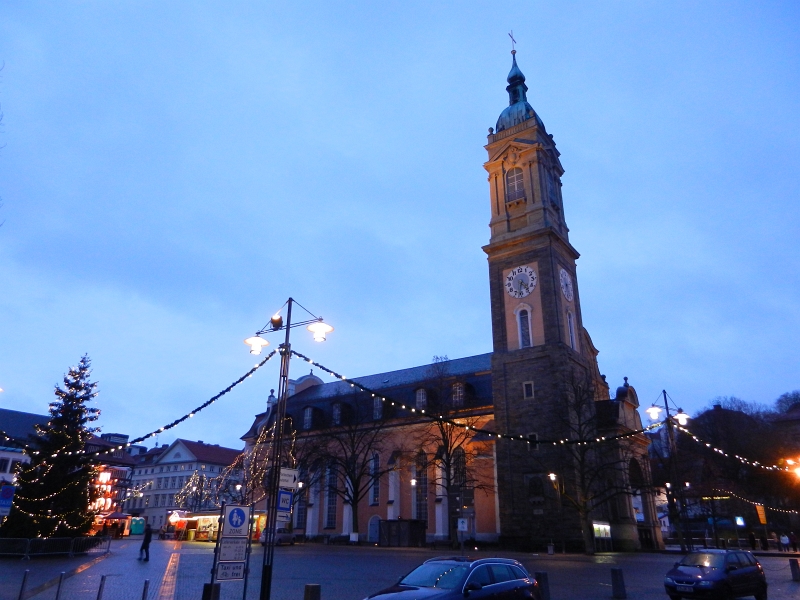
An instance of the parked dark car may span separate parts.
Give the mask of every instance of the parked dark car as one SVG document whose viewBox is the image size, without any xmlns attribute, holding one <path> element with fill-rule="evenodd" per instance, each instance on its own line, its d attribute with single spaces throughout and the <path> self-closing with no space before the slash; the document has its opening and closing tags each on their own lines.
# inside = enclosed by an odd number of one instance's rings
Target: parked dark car
<svg viewBox="0 0 800 600">
<path fill-rule="evenodd" d="M 440 557 L 428 560 L 400 579 L 397 583 L 368 597 L 383 600 L 416 600 L 423 599 L 450 600 L 463 600 L 467 598 L 474 600 L 488 599 L 497 600 L 541 600 L 540 590 L 537 582 L 517 560 L 494 558 L 474 560 L 467 557 Z"/>
<path fill-rule="evenodd" d="M 767 600 L 767 583 L 762 567 L 750 552 L 739 550 L 705 550 L 689 553 L 666 574 L 664 582 L 665 589 L 671 600 L 702 598 L 726 600 L 744 596 L 753 596 L 758 600 Z"/>
</svg>

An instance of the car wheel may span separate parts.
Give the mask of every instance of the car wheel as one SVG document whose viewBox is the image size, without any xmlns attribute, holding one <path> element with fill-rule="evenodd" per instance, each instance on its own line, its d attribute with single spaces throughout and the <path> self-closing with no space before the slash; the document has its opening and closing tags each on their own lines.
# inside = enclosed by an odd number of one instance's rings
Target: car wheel
<svg viewBox="0 0 800 600">
<path fill-rule="evenodd" d="M 767 591 L 767 586 L 763 585 L 758 593 L 755 594 L 755 600 L 767 600 L 768 596 Z"/>
</svg>

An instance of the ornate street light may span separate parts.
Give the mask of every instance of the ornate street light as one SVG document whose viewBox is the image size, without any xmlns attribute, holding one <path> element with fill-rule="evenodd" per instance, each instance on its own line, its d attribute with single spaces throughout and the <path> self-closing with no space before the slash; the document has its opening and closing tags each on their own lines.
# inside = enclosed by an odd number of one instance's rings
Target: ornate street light
<svg viewBox="0 0 800 600">
<path fill-rule="evenodd" d="M 271 317 L 268 324 L 244 342 L 251 347 L 250 354 L 259 354 L 261 349 L 269 343 L 259 336 L 263 334 L 285 330 L 285 341 L 278 347 L 281 357 L 280 372 L 277 401 L 274 406 L 273 439 L 266 484 L 267 496 L 267 531 L 261 579 L 260 600 L 270 600 L 275 541 L 276 541 L 277 499 L 279 489 L 283 431 L 288 393 L 289 368 L 291 356 L 290 329 L 305 325 L 318 342 L 325 341 L 327 333 L 332 332 L 333 328 L 290 297 L 284 306 L 286 310 L 286 319 L 285 324 L 281 313 L 283 307 Z M 294 323 L 292 321 L 292 311 L 295 303 L 313 318 Z"/>
</svg>

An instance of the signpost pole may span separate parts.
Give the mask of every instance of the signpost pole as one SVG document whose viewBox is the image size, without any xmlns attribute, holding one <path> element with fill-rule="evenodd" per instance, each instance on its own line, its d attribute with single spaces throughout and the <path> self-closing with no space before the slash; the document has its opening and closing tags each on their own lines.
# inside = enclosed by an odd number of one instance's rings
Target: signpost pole
<svg viewBox="0 0 800 600">
<path fill-rule="evenodd" d="M 251 554 L 252 541 L 253 523 L 255 519 L 255 503 L 250 503 L 250 514 L 246 555 L 246 562 L 243 592 L 242 599 L 246 600 L 250 569 L 249 570 L 249 565 Z"/>
</svg>

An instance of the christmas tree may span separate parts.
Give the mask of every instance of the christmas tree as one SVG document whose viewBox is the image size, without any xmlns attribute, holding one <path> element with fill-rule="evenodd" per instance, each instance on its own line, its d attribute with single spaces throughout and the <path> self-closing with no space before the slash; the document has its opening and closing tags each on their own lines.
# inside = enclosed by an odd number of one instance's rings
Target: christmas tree
<svg viewBox="0 0 800 600">
<path fill-rule="evenodd" d="M 88 509 L 91 501 L 91 482 L 94 470 L 89 457 L 82 453 L 86 442 L 98 428 L 88 427 L 90 423 L 97 420 L 100 410 L 86 406 L 97 394 L 97 383 L 90 381 L 90 358 L 84 354 L 77 367 L 72 367 L 64 377 L 63 387 L 55 386 L 56 400 L 49 405 L 50 421 L 44 426 L 38 427 L 39 438 L 38 452 L 32 454 L 30 463 L 22 466 L 17 475 L 17 489 L 11 513 L 1 529 L 6 537 L 75 537 L 90 531 L 94 514 Z"/>
</svg>

